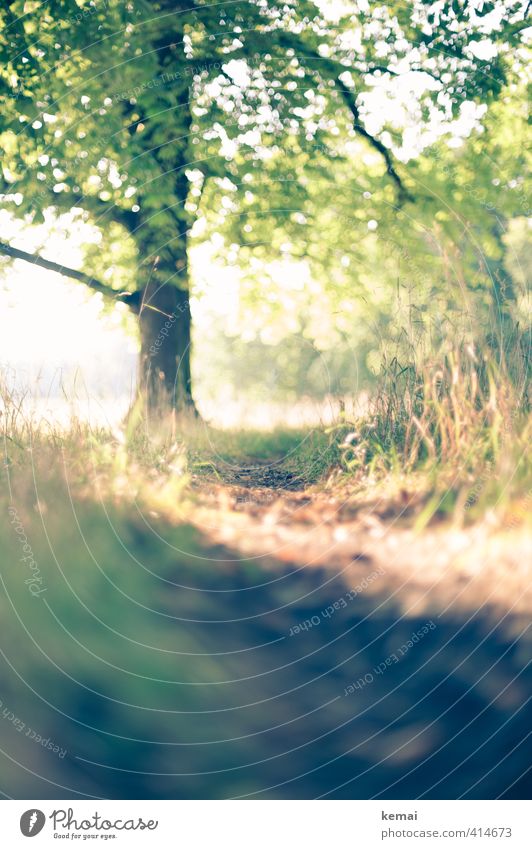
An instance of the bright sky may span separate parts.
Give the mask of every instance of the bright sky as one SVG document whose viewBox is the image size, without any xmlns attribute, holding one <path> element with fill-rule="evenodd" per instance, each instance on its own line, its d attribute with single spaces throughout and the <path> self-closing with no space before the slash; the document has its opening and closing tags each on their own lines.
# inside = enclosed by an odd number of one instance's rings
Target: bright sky
<svg viewBox="0 0 532 849">
<path fill-rule="evenodd" d="M 134 339 L 124 329 L 120 309 L 110 314 L 102 314 L 103 299 L 91 294 L 87 288 L 56 274 L 20 261 L 15 261 L 0 275 L 0 364 L 7 372 L 11 380 L 16 370 L 18 388 L 37 388 L 34 383 L 39 377 L 38 394 L 57 395 L 62 381 L 70 388 L 77 373 L 77 390 L 82 394 L 100 395 L 111 390 L 116 392 L 116 382 L 120 381 L 125 389 L 130 383 L 136 350 Z M 45 226 L 24 229 L 5 211 L 0 211 L 0 228 L 4 238 L 30 252 L 39 250 L 47 257 L 66 265 L 79 268 L 81 257 L 80 245 L 87 236 L 79 227 L 72 228 L 71 238 L 66 237 Z"/>
</svg>

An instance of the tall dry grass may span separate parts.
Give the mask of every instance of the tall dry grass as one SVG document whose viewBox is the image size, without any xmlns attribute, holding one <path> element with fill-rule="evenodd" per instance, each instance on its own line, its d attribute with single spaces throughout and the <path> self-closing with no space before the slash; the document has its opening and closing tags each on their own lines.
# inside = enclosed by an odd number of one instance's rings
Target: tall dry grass
<svg viewBox="0 0 532 849">
<path fill-rule="evenodd" d="M 377 388 L 369 402 L 369 414 L 360 419 L 342 423 L 340 447 L 343 467 L 350 473 L 365 476 L 382 477 L 391 473 L 424 473 L 428 488 L 440 495 L 445 491 L 449 507 L 467 503 L 469 489 L 482 477 L 483 484 L 470 502 L 478 508 L 520 497 L 530 489 L 531 466 L 528 448 L 532 434 L 528 377 L 528 349 L 522 344 L 515 344 L 511 350 L 479 350 L 470 345 L 459 346 L 449 352 L 419 364 L 401 364 L 397 358 L 384 362 Z"/>
</svg>

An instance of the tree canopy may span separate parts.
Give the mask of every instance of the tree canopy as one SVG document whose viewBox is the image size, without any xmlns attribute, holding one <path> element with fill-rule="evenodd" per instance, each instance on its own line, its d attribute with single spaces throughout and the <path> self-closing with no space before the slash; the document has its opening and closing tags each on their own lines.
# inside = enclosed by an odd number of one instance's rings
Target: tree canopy
<svg viewBox="0 0 532 849">
<path fill-rule="evenodd" d="M 184 376 L 179 391 L 189 395 L 187 302 L 172 291 L 188 292 L 190 241 L 220 231 L 235 246 L 238 263 L 279 255 L 288 239 L 293 255 L 306 259 L 319 274 L 325 267 L 330 289 L 342 293 L 360 278 L 352 270 L 373 253 L 366 221 L 377 221 L 380 233 L 400 226 L 401 216 L 436 213 L 430 193 L 439 179 L 443 194 L 465 192 L 456 185 L 475 170 L 475 157 L 443 154 L 447 170 L 443 172 L 440 159 L 414 160 L 468 106 L 492 106 L 515 75 L 527 10 L 522 2 L 387 2 L 377 5 L 361 0 L 339 4 L 302 0 L 280 3 L 258 0 L 216 3 L 137 0 L 133 2 L 56 0 L 53 5 L 12 1 L 1 7 L 0 140 L 4 153 L 0 188 L 4 205 L 29 222 L 41 222 L 47 210 L 57 214 L 76 210 L 102 231 L 102 248 L 87 257 L 86 282 L 98 291 L 120 296 L 137 312 L 146 315 L 143 340 L 145 366 L 153 373 L 153 356 L 147 353 L 168 317 L 180 313 L 168 345 Z M 459 217 L 437 218 L 440 228 L 461 227 L 475 193 L 466 191 Z M 167 374 L 167 385 L 176 386 L 176 375 L 158 350 L 158 373 Z M 396 92 L 409 89 L 412 101 L 400 104 Z M 364 237 L 354 237 L 359 222 L 364 223 Z M 415 116 L 415 139 L 407 115 Z"/>
</svg>

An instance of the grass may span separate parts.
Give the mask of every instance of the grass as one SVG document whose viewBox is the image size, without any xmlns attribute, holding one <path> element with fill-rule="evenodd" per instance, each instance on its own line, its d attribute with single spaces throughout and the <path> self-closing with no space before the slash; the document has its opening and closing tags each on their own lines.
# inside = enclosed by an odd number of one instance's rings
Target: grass
<svg viewBox="0 0 532 849">
<path fill-rule="evenodd" d="M 140 501 L 147 507 L 169 500 L 175 505 L 186 496 L 190 476 L 222 477 L 224 469 L 245 463 L 268 462 L 281 465 L 307 485 L 350 488 L 353 493 L 377 493 L 384 498 L 400 489 L 416 495 L 421 528 L 435 515 L 453 517 L 455 521 L 473 521 L 493 509 L 502 521 L 523 514 L 531 489 L 531 467 L 528 449 L 532 432 L 527 383 L 526 358 L 520 346 L 514 346 L 511 356 L 477 351 L 467 345 L 420 365 L 402 364 L 396 359 L 384 364 L 377 387 L 370 399 L 367 415 L 352 421 L 342 418 L 333 427 L 325 428 L 262 431 L 218 430 L 198 421 L 172 421 L 155 429 L 138 420 L 110 431 L 73 419 L 68 430 L 26 415 L 22 402 L 3 388 L 0 392 L 2 407 L 0 421 L 10 488 L 27 479 L 29 468 L 38 482 L 59 476 L 65 479 L 77 498 L 111 498 L 114 503 Z"/>
<path fill-rule="evenodd" d="M 425 520 L 436 513 L 475 518 L 495 506 L 501 515 L 512 510 L 513 504 L 529 496 L 532 470 L 528 448 L 532 434 L 532 425 L 527 387 L 526 363 L 520 349 L 513 352 L 514 362 L 508 363 L 508 355 L 495 359 L 492 354 L 476 352 L 471 346 L 464 346 L 421 366 L 401 365 L 396 358 L 384 366 L 377 390 L 370 399 L 368 414 L 364 418 L 339 423 L 332 434 L 338 448 L 344 473 L 364 487 L 371 483 L 401 479 L 415 489 L 424 489 L 426 497 Z"/>
<path fill-rule="evenodd" d="M 530 431 L 525 403 L 502 372 L 487 368 L 479 358 L 452 358 L 415 370 L 390 364 L 366 418 L 325 429 L 261 432 L 218 431 L 196 422 L 149 431 L 139 426 L 104 430 L 73 420 L 67 430 L 26 415 L 19 400 L 3 391 L 0 431 L 5 457 L 0 473 L 0 539 L 3 555 L 0 602 L 4 641 L 2 649 L 2 708 L 20 724 L 57 743 L 68 755 L 61 761 L 18 732 L 7 718 L 0 725 L 0 766 L 9 777 L 13 798 L 53 798 L 71 791 L 107 798 L 225 798 L 277 786 L 286 779 L 285 753 L 290 750 L 294 773 L 307 777 L 302 792 L 311 799 L 340 784 L 352 799 L 351 768 L 344 755 L 375 731 L 373 699 L 386 707 L 380 720 L 391 752 L 397 749 L 397 708 L 386 696 L 409 681 L 408 703 L 423 704 L 425 691 L 418 675 L 419 655 L 408 654 L 405 679 L 381 678 L 359 695 L 372 727 L 352 723 L 353 703 L 338 696 L 426 622 L 426 612 L 411 620 L 395 614 L 375 622 L 374 600 L 361 594 L 352 605 L 296 640 L 288 637 L 292 626 L 317 616 L 345 594 L 345 585 L 327 580 L 316 568 L 292 570 L 280 581 L 266 575 L 261 557 L 246 560 L 213 545 L 185 520 L 194 508 L 188 485 L 191 475 L 210 475 L 224 465 L 266 460 L 282 464 L 317 489 L 344 487 L 348 497 L 369 497 L 378 486 L 392 504 L 390 494 L 407 486 L 421 495 L 414 518 L 426 522 L 451 493 L 451 509 L 473 517 L 503 503 L 521 523 L 527 503 L 525 450 Z M 427 641 L 420 650 L 438 657 L 441 680 L 452 679 L 462 664 L 453 643 L 458 625 L 441 621 L 436 632 L 441 651 Z M 478 661 L 478 631 L 459 629 L 466 663 L 475 646 L 474 664 L 491 668 L 501 652 L 499 638 Z M 353 769 L 364 776 L 360 794 L 378 793 L 405 773 L 401 762 L 368 790 L 366 752 Z M 514 739 L 525 739 L 528 718 L 515 711 L 523 727 L 509 726 L 504 750 L 521 752 Z M 503 780 L 510 787 L 527 767 L 521 756 Z M 344 728 L 342 735 L 323 733 L 323 705 L 330 705 L 331 728 Z M 487 717 L 500 692 L 495 688 L 481 693 Z M 357 632 L 365 653 L 352 655 L 353 616 L 358 616 Z M 495 708 L 486 734 L 501 733 L 499 708 Z M 476 668 L 470 668 L 463 686 L 467 706 Z M 339 764 L 330 780 L 322 777 L 322 763 Z M 375 631 L 393 635 L 384 643 L 375 640 Z M 523 673 L 517 665 L 508 669 L 509 679 Z M 456 727 L 451 723 L 444 735 L 454 740 Z M 435 712 L 429 708 L 423 722 L 428 726 Z M 319 755 L 308 741 L 320 739 Z M 455 759 L 464 758 L 462 739 Z M 481 741 L 471 740 L 473 755 Z M 490 763 L 500 756 L 489 750 Z"/>
</svg>

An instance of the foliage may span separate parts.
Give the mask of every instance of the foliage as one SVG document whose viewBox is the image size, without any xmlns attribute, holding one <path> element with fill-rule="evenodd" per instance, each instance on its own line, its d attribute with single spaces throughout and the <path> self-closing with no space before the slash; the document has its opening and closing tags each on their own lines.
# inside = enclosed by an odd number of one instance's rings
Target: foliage
<svg viewBox="0 0 532 849">
<path fill-rule="evenodd" d="M 347 153 L 340 139 L 361 137 L 400 186 L 384 126 L 373 136 L 364 124 L 365 100 L 377 86 L 408 74 L 423 75 L 423 117 L 455 114 L 467 99 L 483 102 L 497 96 L 508 72 L 505 50 L 519 43 L 522 9 L 519 3 L 480 4 L 477 9 L 466 3 L 387 3 L 375 9 L 358 2 L 355 14 L 333 20 L 315 3 L 235 3 L 230 9 L 217 5 L 135 2 L 77 3 L 67 0 L 27 8 L 17 0 L 3 6 L 4 35 L 0 41 L 3 68 L 1 86 L 4 201 L 37 222 L 48 205 L 59 211 L 83 208 L 104 231 L 113 219 L 135 235 L 143 263 L 180 246 L 204 202 L 208 214 L 223 216 L 253 192 L 267 200 L 270 214 L 276 206 L 300 209 L 307 194 L 306 180 L 332 166 Z M 475 43 L 487 40 L 495 53 L 489 60 L 475 56 Z"/>
</svg>

